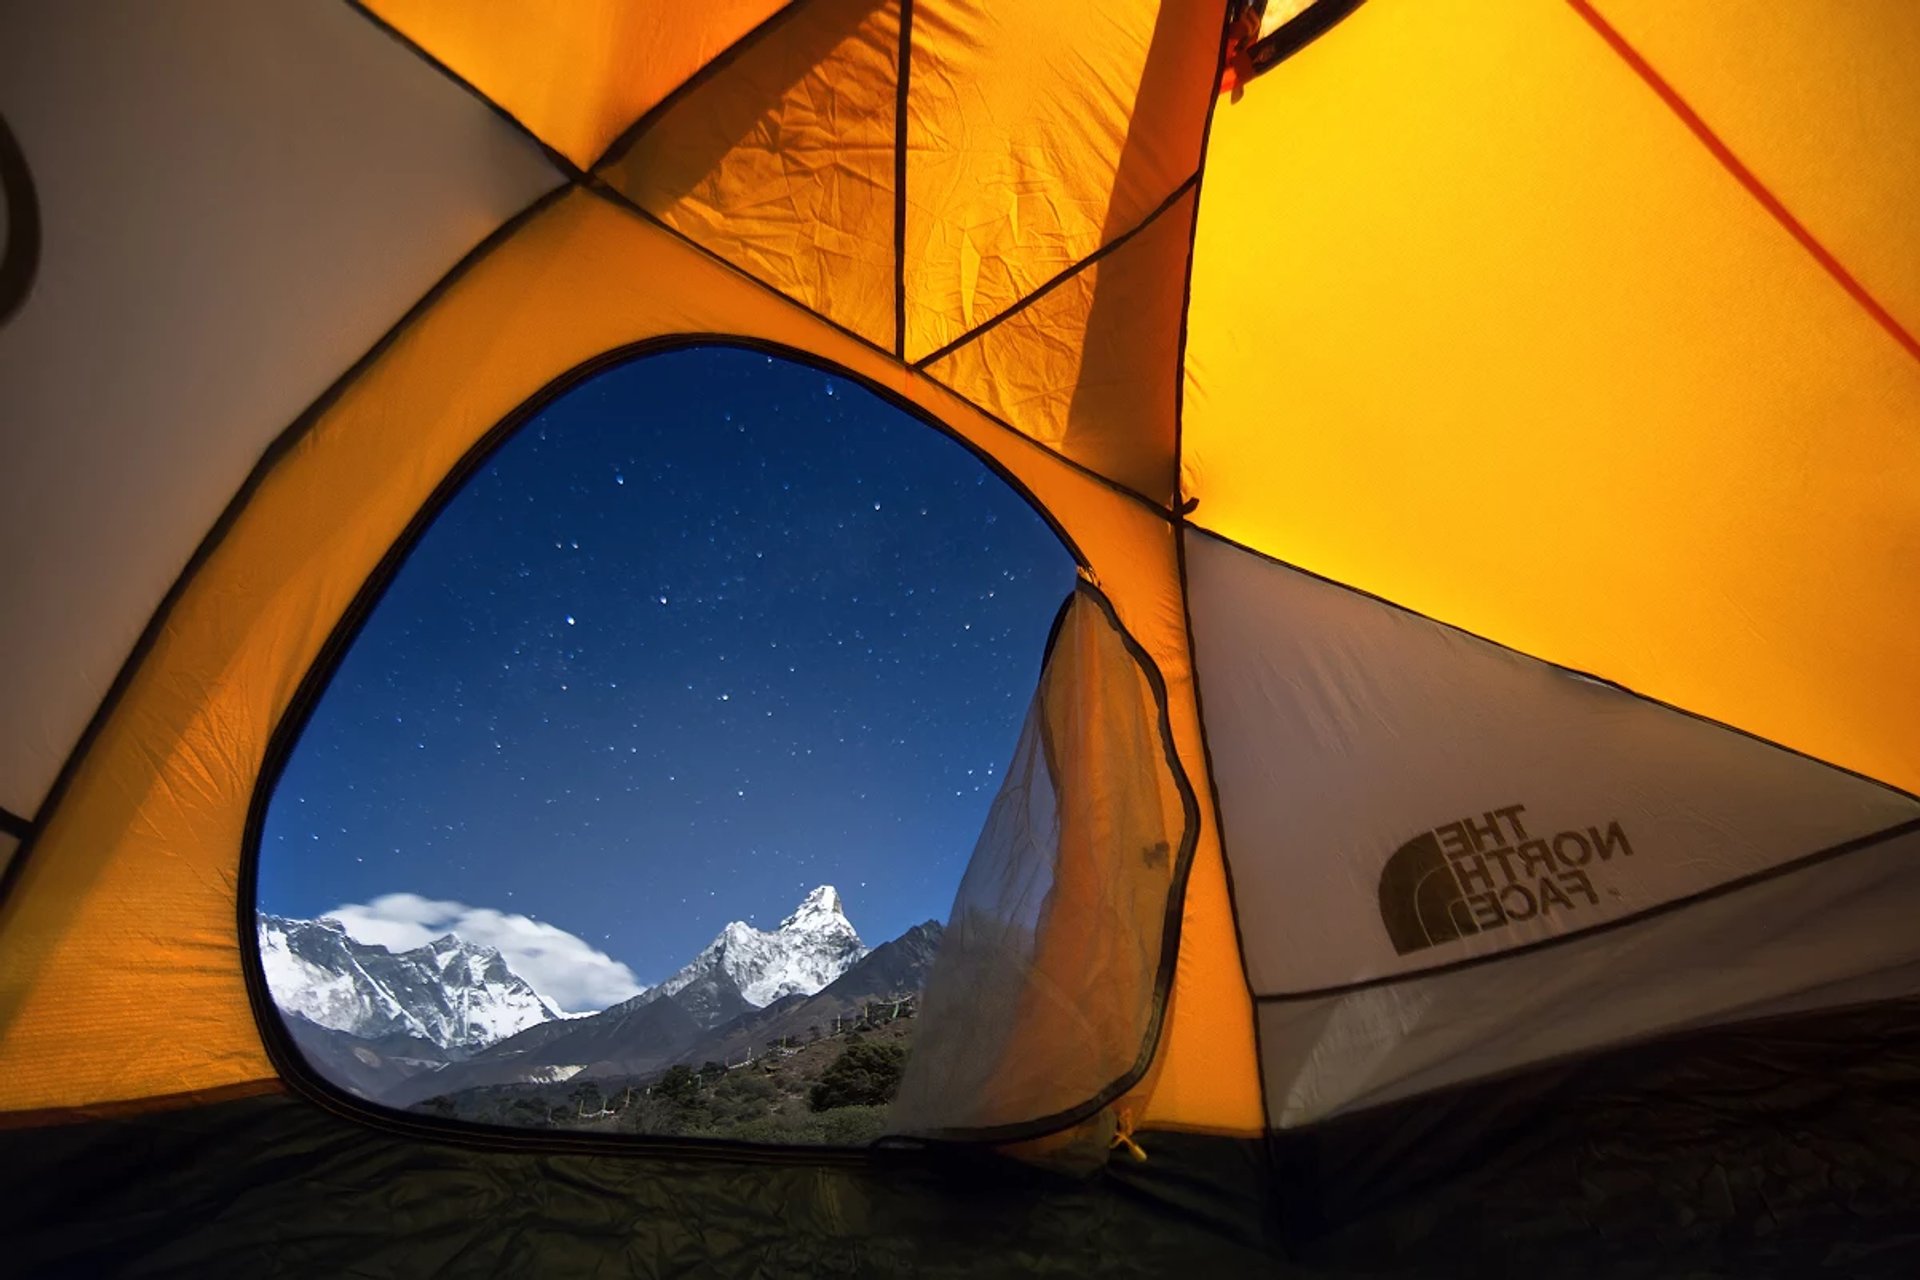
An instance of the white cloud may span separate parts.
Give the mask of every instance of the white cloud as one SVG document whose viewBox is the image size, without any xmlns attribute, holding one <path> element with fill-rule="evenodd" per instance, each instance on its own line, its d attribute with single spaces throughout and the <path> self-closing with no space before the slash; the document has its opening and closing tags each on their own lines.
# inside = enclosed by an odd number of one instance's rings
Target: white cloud
<svg viewBox="0 0 1920 1280">
<path fill-rule="evenodd" d="M 521 915 L 408 893 L 391 893 L 364 904 L 344 904 L 324 914 L 340 922 L 350 936 L 360 942 L 396 951 L 408 950 L 450 933 L 468 942 L 498 949 L 511 969 L 560 1008 L 569 1012 L 597 1010 L 640 994 L 644 989 L 629 968 L 568 931 Z"/>
</svg>

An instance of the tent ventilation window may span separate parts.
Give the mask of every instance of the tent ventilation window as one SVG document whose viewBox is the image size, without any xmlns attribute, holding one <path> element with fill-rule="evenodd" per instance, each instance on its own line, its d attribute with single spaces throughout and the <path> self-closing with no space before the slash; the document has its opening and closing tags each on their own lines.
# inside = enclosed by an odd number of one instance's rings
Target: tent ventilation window
<svg viewBox="0 0 1920 1280">
<path fill-rule="evenodd" d="M 851 381 L 753 349 L 699 345 L 603 366 L 525 418 L 449 497 L 385 582 L 373 583 L 278 743 L 258 851 L 256 998 L 282 1070 L 350 1104 L 451 1123 L 627 1138 L 860 1146 L 890 1131 L 888 1109 L 924 1026 L 955 1053 L 1016 1052 L 1033 1037 L 1062 1032 L 1078 1066 L 1056 1085 L 1089 1097 L 1139 1052 L 1179 807 L 1152 783 L 1157 712 L 1117 634 L 1085 589 L 1074 596 L 1023 736 L 1021 721 L 1061 598 L 1075 583 L 1075 558 L 1025 499 L 959 445 Z M 954 1005 L 950 1022 L 920 1017 L 948 906 L 978 837 L 984 860 L 1013 855 L 1033 897 L 1012 903 L 976 874 L 962 891 L 964 967 L 981 957 L 983 913 L 1020 911 L 1022 979 L 1000 972 L 986 1006 Z M 1070 854 L 1091 838 L 1083 784 L 1133 798 L 1105 819 L 1141 845 L 1156 891 L 1089 872 Z M 1068 1026 L 1036 1001 L 1081 963 L 1113 996 Z M 918 1082 L 913 1116 L 943 1115 L 929 1090 L 972 1087 L 993 1064 L 977 1056 Z M 1055 1092 L 1022 1082 L 972 1122 L 1055 1105 Z M 1137 955 L 1129 926 L 1078 936 L 1113 909 L 1154 920 Z"/>
</svg>

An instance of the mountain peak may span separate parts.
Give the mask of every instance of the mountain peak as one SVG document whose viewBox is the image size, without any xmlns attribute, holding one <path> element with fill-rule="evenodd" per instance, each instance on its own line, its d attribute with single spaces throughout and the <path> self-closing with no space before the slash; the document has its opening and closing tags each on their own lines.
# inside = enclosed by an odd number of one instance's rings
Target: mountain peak
<svg viewBox="0 0 1920 1280">
<path fill-rule="evenodd" d="M 822 885 L 812 890 L 780 925 L 778 932 L 810 931 L 820 926 L 837 924 L 852 929 L 846 916 L 842 899 L 833 885 Z"/>
<path fill-rule="evenodd" d="M 837 888 L 824 884 L 811 891 L 775 931 L 763 931 L 741 921 L 730 922 L 693 961 L 655 988 L 660 996 L 673 996 L 695 985 L 723 977 L 747 1004 L 759 1008 L 792 993 L 813 995 L 865 955 L 867 950 L 846 915 Z"/>
</svg>

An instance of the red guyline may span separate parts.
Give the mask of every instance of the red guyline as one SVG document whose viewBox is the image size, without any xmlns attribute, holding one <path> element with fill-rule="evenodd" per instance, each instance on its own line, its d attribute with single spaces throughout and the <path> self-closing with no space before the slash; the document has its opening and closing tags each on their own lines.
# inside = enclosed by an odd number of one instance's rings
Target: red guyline
<svg viewBox="0 0 1920 1280">
<path fill-rule="evenodd" d="M 1812 234 L 1714 132 L 1668 82 L 1596 10 L 1589 0 L 1566 1 L 1661 99 L 1740 184 L 1909 355 L 1920 362 L 1920 344 Z"/>
</svg>

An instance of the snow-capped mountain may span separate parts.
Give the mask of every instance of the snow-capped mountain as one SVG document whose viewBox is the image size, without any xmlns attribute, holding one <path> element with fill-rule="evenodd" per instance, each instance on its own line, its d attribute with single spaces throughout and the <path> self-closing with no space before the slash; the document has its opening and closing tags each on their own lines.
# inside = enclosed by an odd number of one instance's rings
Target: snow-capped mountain
<svg viewBox="0 0 1920 1280">
<path fill-rule="evenodd" d="M 766 932 L 738 920 L 727 925 L 701 953 L 664 983 L 596 1014 L 566 1014 L 514 973 L 497 950 L 448 936 L 399 954 L 352 939 L 338 921 L 259 916 L 260 953 L 269 989 L 310 1061 L 363 1096 L 384 1098 L 400 1087 L 428 1090 L 525 1080 L 529 1071 L 618 1061 L 628 1070 L 661 1064 L 707 1034 L 791 997 L 814 998 L 871 954 L 847 918 L 838 892 L 831 885 L 815 888 L 777 928 Z M 878 958 L 900 949 L 892 945 L 872 954 Z"/>
<path fill-rule="evenodd" d="M 661 984 L 651 996 L 674 996 L 685 1006 L 698 1002 L 688 997 L 707 987 L 733 988 L 748 1005 L 761 1008 L 788 994 L 816 994 L 867 954 L 867 949 L 844 913 L 842 902 L 834 886 L 824 885 L 814 889 L 774 931 L 763 931 L 741 921 L 730 922 L 696 958 Z"/>
<path fill-rule="evenodd" d="M 353 940 L 334 919 L 303 921 L 262 914 L 258 923 L 261 956 L 268 987 L 280 1009 L 317 1025 L 369 1040 L 395 1035 L 415 1036 L 443 1048 L 478 1049 L 533 1026 L 565 1016 L 510 969 L 498 950 L 469 943 L 449 934 L 412 950 L 397 953 Z"/>
</svg>

